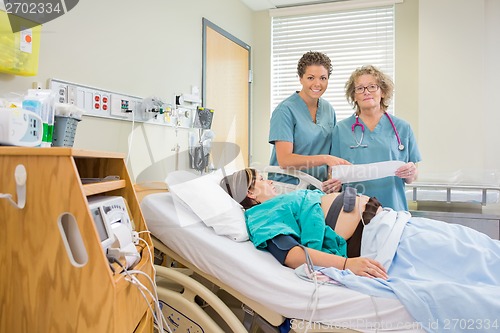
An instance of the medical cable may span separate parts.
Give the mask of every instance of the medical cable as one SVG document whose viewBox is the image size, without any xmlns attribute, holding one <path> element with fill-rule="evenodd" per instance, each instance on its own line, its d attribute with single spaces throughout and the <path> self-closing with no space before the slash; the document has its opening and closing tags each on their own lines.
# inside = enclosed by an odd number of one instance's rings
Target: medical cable
<svg viewBox="0 0 500 333">
<path fill-rule="evenodd" d="M 311 274 L 314 285 L 314 290 L 309 300 L 306 308 L 306 312 L 310 310 L 312 306 L 311 314 L 309 319 L 309 323 L 311 323 L 315 313 L 319 300 L 319 288 L 317 279 L 317 275 L 311 258 L 306 248 L 304 247 L 307 269 Z M 308 332 L 310 325 L 306 325 L 304 333 Z"/>
<path fill-rule="evenodd" d="M 156 286 L 152 279 L 148 276 L 145 272 L 137 270 L 128 270 L 122 266 L 123 270 L 122 274 L 126 274 L 125 280 L 129 282 L 133 285 L 137 287 L 139 291 L 145 300 L 153 316 L 157 328 L 160 332 L 164 332 L 164 324 L 169 332 L 172 333 L 171 329 L 163 315 L 161 309 L 156 291 Z M 139 279 L 131 274 L 139 274 L 145 276 L 151 284 L 154 291 L 155 295 L 142 283 L 141 283 Z M 144 291 L 146 291 L 153 301 L 155 306 L 154 311 L 151 306 Z"/>
<path fill-rule="evenodd" d="M 160 332 L 163 332 L 163 325 L 164 323 L 167 327 L 169 331 L 171 331 L 170 327 L 167 322 L 159 305 L 159 300 L 158 293 L 156 287 L 156 269 L 154 263 L 154 258 L 148 243 L 144 238 L 138 237 L 139 241 L 141 241 L 145 243 L 149 254 L 149 258 L 151 262 L 151 266 L 153 269 L 153 281 L 146 273 L 146 275 L 149 279 L 150 280 L 154 290 L 155 294 L 156 305 L 158 306 L 159 310 L 160 323 L 161 323 L 159 328 Z M 150 234 L 151 232 L 148 230 L 144 231 L 141 231 L 137 234 L 146 233 Z M 144 275 L 145 273 L 141 271 L 137 271 Z"/>
<path fill-rule="evenodd" d="M 374 307 L 376 320 L 377 323 L 380 322 L 379 314 L 378 309 L 375 302 L 374 301 L 373 296 L 370 296 L 370 300 L 371 300 Z M 359 212 L 360 216 L 360 219 L 364 226 L 366 226 L 362 215 L 363 215 L 361 211 L 361 200 L 359 200 L 358 207 Z M 378 327 L 380 325 L 377 325 L 377 326 L 375 329 L 375 333 L 379 332 Z"/>
<path fill-rule="evenodd" d="M 301 246 L 304 250 L 306 259 L 306 263 L 307 269 L 312 280 L 314 284 L 314 290 L 307 304 L 306 311 L 307 312 L 311 310 L 311 314 L 309 318 L 309 323 L 312 323 L 315 314 L 318 307 L 319 301 L 319 287 L 324 284 L 326 284 L 326 282 L 319 283 L 317 275 L 318 271 L 315 270 L 313 262 L 310 255 L 305 246 Z M 357 197 L 359 198 L 358 203 L 358 209 L 361 222 L 365 226 L 366 226 L 361 209 L 361 197 L 358 193 Z M 304 333 L 308 332 L 311 325 L 306 323 Z M 377 309 L 374 303 L 377 320 L 379 318 Z M 347 261 L 347 257 L 345 262 L 344 260 L 344 266 Z"/>
<path fill-rule="evenodd" d="M 306 265 L 306 269 L 311 277 L 314 285 L 314 290 L 308 302 L 306 309 L 306 313 L 310 311 L 312 312 L 309 318 L 309 323 L 312 323 L 315 314 L 319 303 L 319 287 L 324 284 L 327 284 L 327 282 L 319 282 L 317 276 L 318 271 L 315 270 L 314 265 L 312 259 L 309 254 L 306 247 L 300 245 L 305 252 Z M 312 324 L 305 325 L 305 329 L 304 333 L 308 332 L 311 325 Z"/>
<path fill-rule="evenodd" d="M 111 262 L 116 262 L 123 270 L 122 274 L 127 275 L 125 280 L 129 282 L 133 285 L 137 287 L 142 296 L 145 300 L 152 314 L 154 321 L 155 325 L 160 332 L 164 332 L 164 325 L 168 330 L 168 332 L 173 333 L 165 318 L 161 309 L 157 292 L 156 283 L 156 270 L 153 263 L 153 259 L 150 247 L 148 243 L 142 238 L 138 237 L 138 241 L 142 241 L 146 244 L 152 265 L 153 273 L 154 271 L 153 279 L 146 273 L 142 271 L 138 270 L 127 270 L 122 263 L 117 260 L 116 258 L 110 257 L 107 259 Z M 145 276 L 149 281 L 154 292 L 154 294 L 143 284 L 132 274 L 136 274 Z M 154 302 L 155 308 L 153 309 L 145 293 L 143 293 L 146 291 Z M 149 233 L 149 231 L 143 231 L 139 233 Z"/>
<path fill-rule="evenodd" d="M 135 113 L 132 109 L 132 127 L 130 137 L 128 144 L 128 149 L 126 161 L 125 165 L 127 166 L 129 162 L 131 153 L 132 144 L 133 142 L 135 122 Z"/>
<path fill-rule="evenodd" d="M 361 198 L 358 194 L 359 199 L 358 202 L 358 209 L 360 216 L 360 221 L 362 222 L 363 226 L 366 226 L 365 221 L 364 223 L 363 215 L 361 211 Z"/>
<path fill-rule="evenodd" d="M 156 316 L 144 292 L 141 288 L 143 288 L 147 290 L 151 297 L 153 296 L 151 292 L 136 278 L 132 276 L 126 268 L 120 261 L 113 257 L 108 257 L 109 262 L 112 263 L 117 263 L 122 269 L 129 279 L 125 278 L 125 280 L 129 282 L 133 285 L 137 287 L 142 296 L 145 300 L 156 322 Z"/>
<path fill-rule="evenodd" d="M 138 236 L 138 240 L 144 242 L 146 245 L 147 250 L 148 248 L 149 257 L 150 255 L 151 266 L 153 270 L 153 281 L 152 283 L 155 294 L 156 300 L 156 305 L 158 306 L 160 319 L 160 327 L 158 328 L 160 332 L 163 332 L 163 323 L 171 333 L 171 329 L 167 322 L 159 305 L 159 299 L 156 286 L 156 269 L 154 265 L 154 258 L 148 243 L 142 238 Z M 137 234 L 143 233 L 147 233 L 149 234 L 152 233 L 148 230 L 144 231 L 142 231 Z"/>
</svg>

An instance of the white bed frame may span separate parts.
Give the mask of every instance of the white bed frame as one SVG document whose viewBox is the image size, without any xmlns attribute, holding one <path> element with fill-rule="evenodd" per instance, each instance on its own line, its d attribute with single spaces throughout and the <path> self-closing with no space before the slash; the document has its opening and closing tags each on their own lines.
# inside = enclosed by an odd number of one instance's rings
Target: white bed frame
<svg viewBox="0 0 500 333">
<path fill-rule="evenodd" d="M 222 319 L 234 333 L 256 333 L 260 330 L 265 332 L 277 332 L 277 329 L 271 331 L 269 327 L 277 327 L 285 321 L 284 317 L 241 294 L 236 290 L 228 286 L 216 278 L 203 272 L 179 255 L 153 236 L 154 247 L 167 257 L 165 261 L 169 268 L 162 266 L 157 266 L 157 278 L 162 278 L 179 285 L 180 289 L 174 285 L 166 283 L 157 282 L 158 295 L 160 300 L 177 309 L 182 309 L 182 313 L 195 322 L 202 326 L 205 332 L 214 333 L 226 333 L 203 309 L 194 299 L 198 296 L 217 312 Z M 246 328 L 233 311 L 216 295 L 208 288 L 190 276 L 193 271 L 212 283 L 219 288 L 228 292 L 245 306 L 258 315 L 253 317 L 251 322 L 247 323 Z M 312 333 L 321 332 L 337 333 L 358 332 L 350 329 L 323 327 L 317 323 L 306 331 Z M 305 324 L 297 323 L 291 327 L 301 327 L 293 329 L 289 332 L 300 333 L 305 332 Z M 173 262 L 180 264 L 189 270 L 170 267 Z M 259 321 L 259 315 L 265 322 Z"/>
</svg>

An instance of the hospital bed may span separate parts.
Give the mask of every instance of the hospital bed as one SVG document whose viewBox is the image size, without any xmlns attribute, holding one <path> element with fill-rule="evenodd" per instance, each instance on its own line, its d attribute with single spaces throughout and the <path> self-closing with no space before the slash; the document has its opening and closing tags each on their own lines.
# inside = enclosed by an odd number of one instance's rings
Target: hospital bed
<svg viewBox="0 0 500 333">
<path fill-rule="evenodd" d="M 337 285 L 317 285 L 298 277 L 292 269 L 280 265 L 268 252 L 257 250 L 250 241 L 236 241 L 216 233 L 213 228 L 207 226 L 187 207 L 178 204 L 173 193 L 160 191 L 143 197 L 141 207 L 149 229 L 153 236 L 155 248 L 167 256 L 166 267 L 158 267 L 158 294 L 164 305 L 164 314 L 171 326 L 178 328 L 177 332 L 211 332 L 279 332 L 279 327 L 289 318 L 292 332 L 424 332 L 397 299 L 372 297 Z M 222 290 L 243 305 L 244 315 L 233 312 L 218 296 Z M 207 315 L 206 306 L 217 312 L 216 321 Z M 183 227 L 183 219 L 199 220 Z M 306 183 L 302 178 L 299 187 L 303 187 Z M 200 283 L 198 278 L 209 283 Z"/>
</svg>

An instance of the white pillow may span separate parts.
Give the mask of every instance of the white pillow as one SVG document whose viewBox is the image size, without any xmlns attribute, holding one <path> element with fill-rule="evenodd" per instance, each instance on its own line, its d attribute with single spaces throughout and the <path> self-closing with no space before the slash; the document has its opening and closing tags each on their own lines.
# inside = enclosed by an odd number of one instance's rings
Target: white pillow
<svg viewBox="0 0 500 333">
<path fill-rule="evenodd" d="M 166 181 L 171 192 L 184 203 L 208 226 L 213 228 L 216 234 L 226 236 L 235 241 L 245 241 L 249 239 L 245 221 L 243 208 L 226 193 L 219 185 L 222 175 L 220 172 L 196 177 L 191 173 L 184 171 L 176 171 L 170 173 L 167 177 Z"/>
</svg>

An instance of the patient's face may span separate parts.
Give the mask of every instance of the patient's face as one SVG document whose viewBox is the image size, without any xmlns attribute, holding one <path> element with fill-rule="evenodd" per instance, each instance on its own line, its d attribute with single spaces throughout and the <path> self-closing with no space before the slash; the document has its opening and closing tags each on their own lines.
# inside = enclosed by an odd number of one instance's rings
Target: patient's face
<svg viewBox="0 0 500 333">
<path fill-rule="evenodd" d="M 263 202 L 276 196 L 277 194 L 276 190 L 271 180 L 265 180 L 258 172 L 257 175 L 254 187 L 252 190 L 253 196 L 254 194 L 256 198 L 259 202 Z"/>
</svg>

